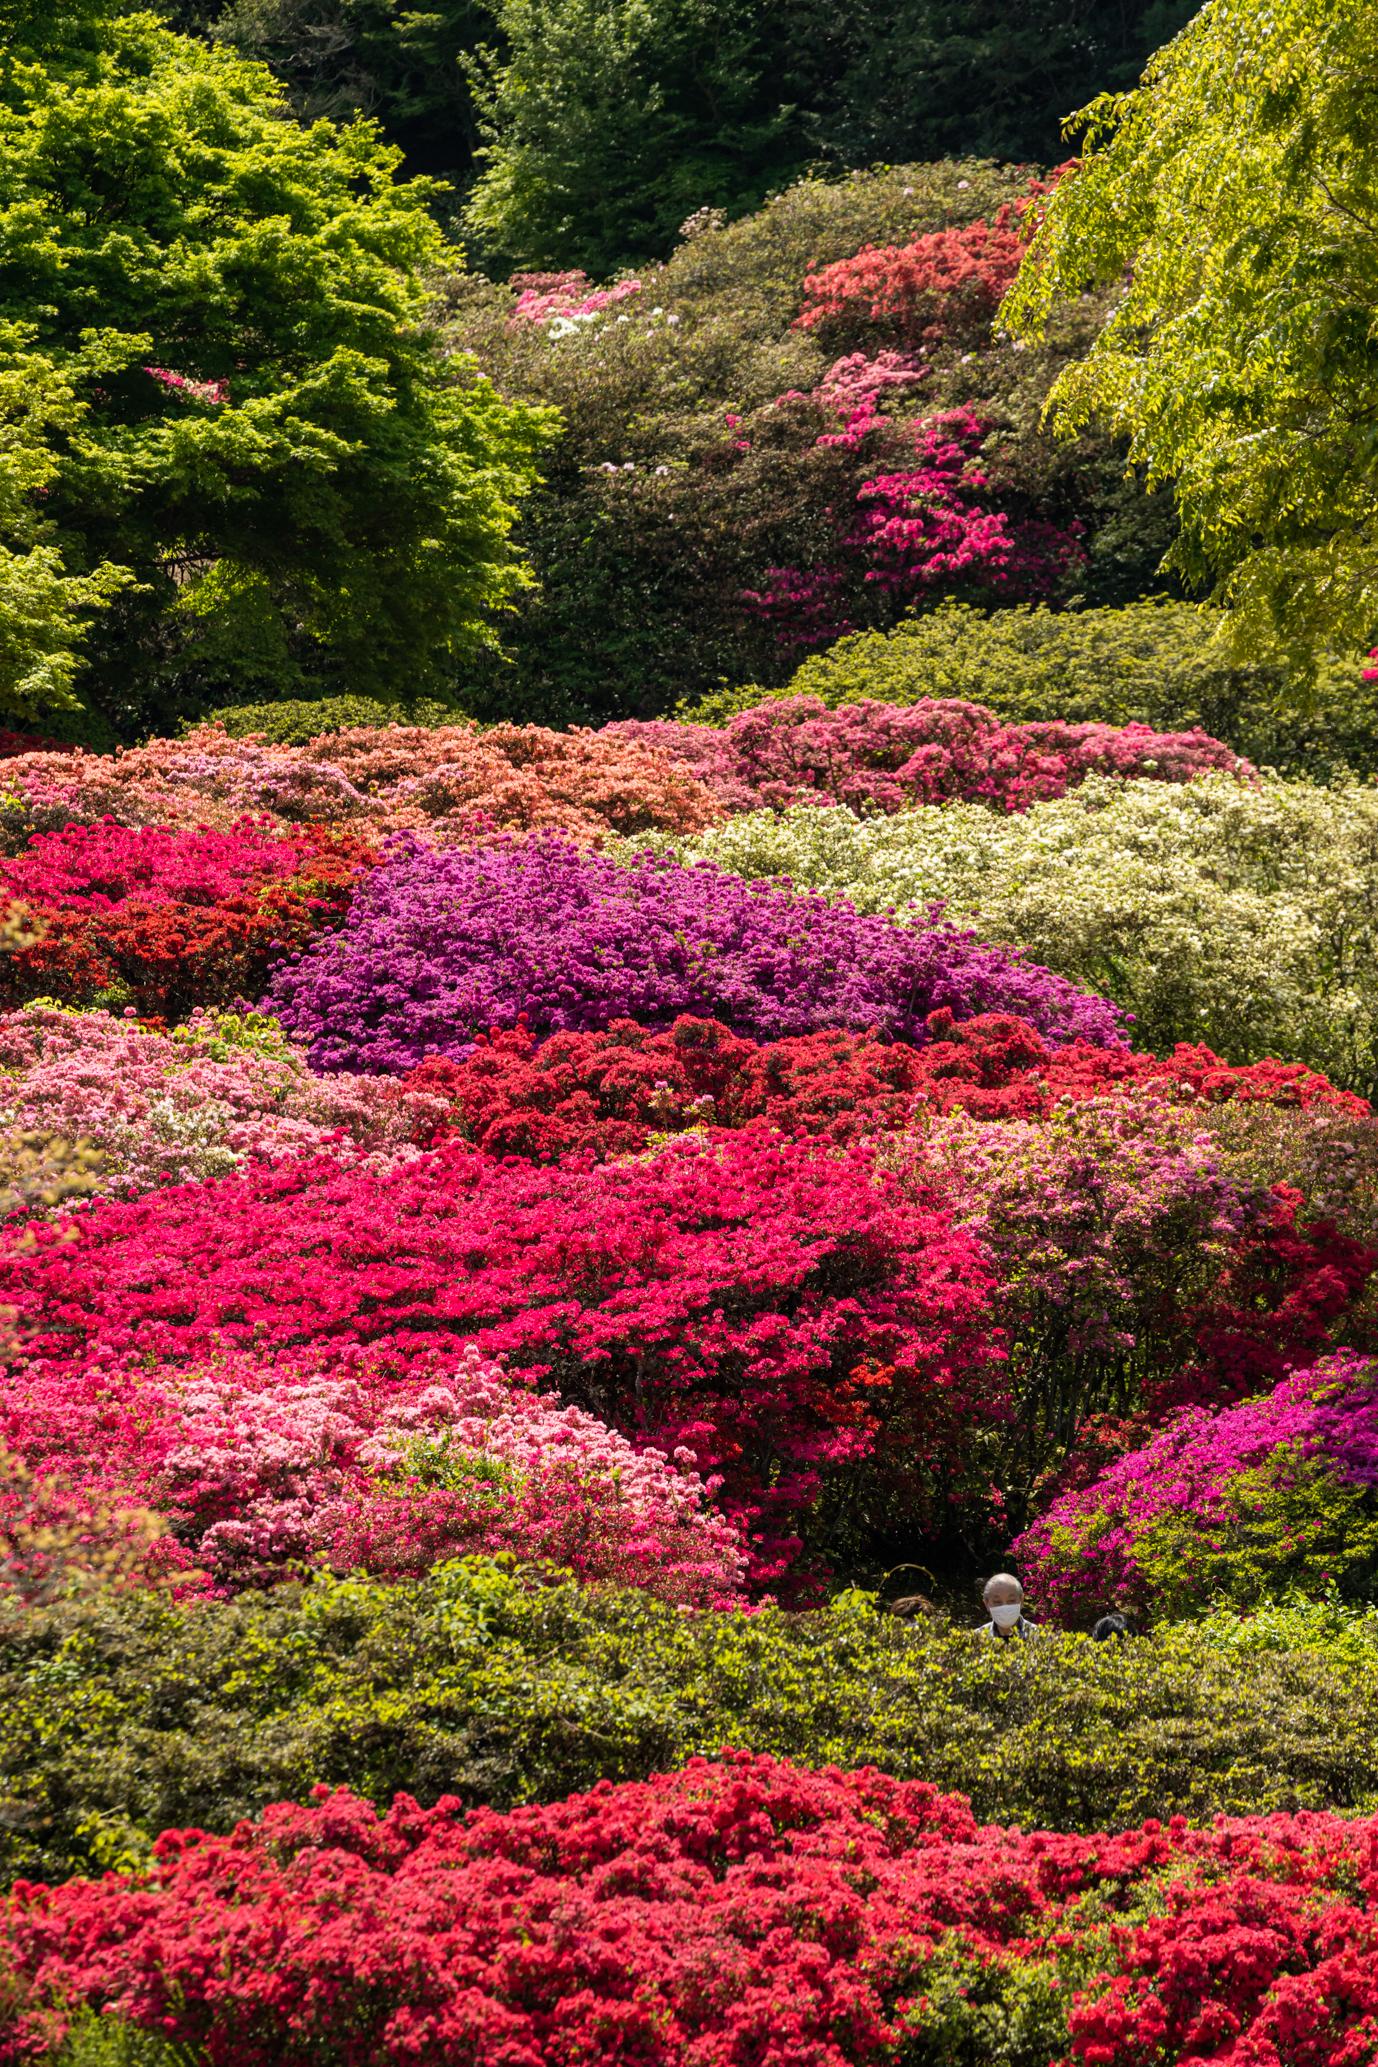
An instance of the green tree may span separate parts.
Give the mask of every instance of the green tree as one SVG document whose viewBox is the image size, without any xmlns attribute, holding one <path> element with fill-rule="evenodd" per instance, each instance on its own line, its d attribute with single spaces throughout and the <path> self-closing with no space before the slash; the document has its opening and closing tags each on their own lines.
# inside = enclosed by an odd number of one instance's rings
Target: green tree
<svg viewBox="0 0 1378 2067">
<path fill-rule="evenodd" d="M 1232 608 L 1235 643 L 1259 649 L 1274 641 L 1300 661 L 1324 645 L 1368 644 L 1378 628 L 1378 12 L 1365 0 L 1215 0 L 1151 63 L 1138 90 L 1091 104 L 1081 170 L 1061 185 L 1004 311 L 1005 322 L 1025 337 L 1040 333 L 1054 300 L 1112 280 L 1124 288 L 1086 356 L 1063 373 L 1049 400 L 1055 421 L 1071 433 L 1096 416 L 1128 435 L 1130 456 L 1154 482 L 1173 482 L 1182 525 L 1168 562 Z"/>
<path fill-rule="evenodd" d="M 130 731 L 245 692 L 273 697 L 321 684 L 387 695 L 445 686 L 522 579 L 508 534 L 546 419 L 500 399 L 463 358 L 445 360 L 428 325 L 427 278 L 449 264 L 424 182 L 397 183 L 397 155 L 368 124 L 301 126 L 264 68 L 97 0 L 57 14 L 29 0 L 0 14 L 0 289 L 8 320 L 0 341 L 0 411 L 7 424 L 0 495 L 0 688 L 35 705 L 70 683 L 84 635 L 81 695 Z"/>
<path fill-rule="evenodd" d="M 168 10 L 176 25 L 222 38 L 243 54 L 266 62 L 286 86 L 294 108 L 305 118 L 341 120 L 360 113 L 377 120 L 387 140 L 402 148 L 407 169 L 462 185 L 470 175 L 478 137 L 470 81 L 461 59 L 493 32 L 488 9 L 478 0 L 432 0 L 432 4 L 414 5 L 407 0 L 226 0 L 222 6 L 202 0 L 180 0 Z"/>
<path fill-rule="evenodd" d="M 600 275 L 669 251 L 682 222 L 704 208 L 752 208 L 810 153 L 780 76 L 779 50 L 788 51 L 789 6 L 758 0 L 491 0 L 507 55 L 488 55 L 474 68 L 487 144 L 479 151 L 484 167 L 467 209 L 467 223 L 482 247 L 524 265 L 580 266 Z"/>
</svg>

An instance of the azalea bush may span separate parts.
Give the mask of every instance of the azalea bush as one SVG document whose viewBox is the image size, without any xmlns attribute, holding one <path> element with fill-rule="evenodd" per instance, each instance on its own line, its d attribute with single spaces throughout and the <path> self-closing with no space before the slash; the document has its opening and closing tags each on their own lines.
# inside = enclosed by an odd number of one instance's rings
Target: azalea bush
<svg viewBox="0 0 1378 2067">
<path fill-rule="evenodd" d="M 0 1019 L 0 1123 L 87 1144 L 99 1161 L 87 1189 L 125 1198 L 160 1185 L 210 1179 L 257 1160 L 279 1160 L 328 1151 L 343 1162 L 366 1155 L 382 1166 L 404 1156 L 449 1119 L 446 1097 L 390 1079 L 313 1076 L 302 1053 L 267 1019 L 197 1009 L 171 1036 L 138 1023 L 129 1007 L 124 1016 L 34 1002 Z"/>
<path fill-rule="evenodd" d="M 310 2061 L 325 2043 L 341 2063 L 414 2059 L 419 2041 L 436 2063 L 535 2056 L 553 2029 L 604 2059 L 792 2064 L 805 2055 L 833 2067 L 896 2057 L 949 2061 L 1003 2027 L 1036 2067 L 1136 2067 L 1149 2044 L 1164 2062 L 1187 2062 L 1228 2031 L 1264 2063 L 1358 2061 L 1378 2030 L 1373 1819 L 1245 1817 L 1199 1832 L 1153 1822 L 1120 1835 L 1057 1838 L 977 1825 L 964 1798 L 875 1772 L 816 1771 L 740 1752 L 675 1773 L 501 1815 L 399 1797 L 389 1811 L 326 1789 L 309 1808 L 280 1804 L 227 1837 L 169 1831 L 147 1873 L 53 1890 L 21 1883 L 8 1901 L 4 1932 L 12 1971 L 7 2053 L 62 2032 L 73 2005 L 117 2006 L 130 2023 L 245 2065 Z M 815 1934 L 799 1930 L 801 1905 L 820 1920 Z"/>
<path fill-rule="evenodd" d="M 313 1068 L 402 1072 L 432 1055 L 464 1056 L 478 1033 L 525 1019 L 535 1034 L 598 1028 L 624 1017 L 663 1026 L 684 1012 L 719 1018 L 738 1032 L 770 1039 L 838 1026 L 921 1040 L 928 1012 L 1017 1011 L 1058 1042 L 1080 1037 L 1112 1047 L 1122 1039 L 1115 1009 L 1027 961 L 944 924 L 907 928 L 826 900 L 752 883 L 718 869 L 640 855 L 623 864 L 584 854 L 554 838 L 445 853 L 402 839 L 362 886 L 343 929 L 275 976 L 265 1003 L 309 1049 Z"/>
<path fill-rule="evenodd" d="M 820 889 L 864 911 L 907 906 L 922 927 L 935 899 L 954 923 L 978 924 L 986 937 L 1018 944 L 1066 977 L 1107 994 L 1131 1014 L 1135 1045 L 1160 1052 L 1178 1041 L 1204 1041 L 1234 1062 L 1279 1055 L 1304 1062 L 1367 1096 L 1378 1083 L 1378 992 L 1372 918 L 1378 906 L 1378 793 L 1356 784 L 1330 788 L 1270 779 L 1256 785 L 1209 773 L 1181 785 L 1093 776 L 1065 796 L 1007 817 L 962 802 L 862 821 L 848 811 L 805 808 L 736 817 L 678 850 L 750 877 L 787 876 L 797 889 Z"/>
<path fill-rule="evenodd" d="M 0 994 L 9 1005 L 37 996 L 56 996 L 66 1003 L 129 1004 L 145 1014 L 179 1018 L 198 1006 L 225 1004 L 257 988 L 283 954 L 344 913 L 355 877 L 371 856 L 367 843 L 314 824 L 287 835 L 245 819 L 222 831 L 201 827 L 121 827 L 108 820 L 37 833 L 23 850 L 0 863 L 0 883 L 32 912 L 43 928 L 39 940 L 0 961 Z"/>
<path fill-rule="evenodd" d="M 804 659 L 785 687 L 754 684 L 713 691 L 689 715 L 715 725 L 778 696 L 810 696 L 831 708 L 866 700 L 902 705 L 933 699 L 963 699 L 987 706 L 1007 722 L 1051 721 L 1149 726 L 1162 732 L 1201 727 L 1258 765 L 1325 780 L 1345 771 L 1367 776 L 1378 766 L 1378 701 L 1356 655 L 1323 656 L 1312 684 L 1295 678 L 1277 660 L 1238 657 L 1220 638 L 1220 613 L 1203 606 L 1160 596 L 1111 606 L 1055 610 L 1039 604 L 989 611 L 950 600 L 887 631 L 856 634 Z"/>
<path fill-rule="evenodd" d="M 1220 1599 L 1240 1606 L 1290 1585 L 1311 1591 L 1328 1581 L 1350 1594 L 1370 1592 L 1378 1575 L 1378 1368 L 1368 1359 L 1344 1353 L 1286 1378 L 1272 1392 L 1217 1413 L 1189 1410 L 1090 1484 L 1059 1501 L 1025 1533 L 1018 1547 L 1044 1598 L 1062 1615 L 1084 1619 L 1111 1601 L 1161 1615 L 1189 1613 Z"/>
<path fill-rule="evenodd" d="M 663 1032 L 623 1019 L 592 1033 L 556 1033 L 539 1042 L 526 1024 L 480 1036 L 464 1061 L 434 1057 L 400 1081 L 425 1099 L 440 1101 L 446 1121 L 489 1154 L 552 1161 L 579 1154 L 603 1158 L 640 1151 L 660 1136 L 706 1127 L 761 1127 L 846 1141 L 901 1128 L 917 1113 L 961 1109 L 986 1119 L 1042 1118 L 1060 1102 L 1152 1087 L 1163 1099 L 1193 1106 L 1197 1123 L 1210 1128 L 1245 1190 L 1290 1180 L 1325 1213 L 1369 1229 L 1378 1201 L 1368 1196 L 1378 1182 L 1378 1132 L 1365 1102 L 1298 1064 L 1229 1065 L 1203 1046 L 1181 1046 L 1165 1058 L 1078 1041 L 1054 1048 L 1030 1023 L 1008 1014 L 981 1014 L 960 1022 L 944 1008 L 928 1016 L 924 1046 L 838 1030 L 761 1042 L 738 1036 L 720 1022 L 682 1014 Z M 389 1079 L 352 1080 L 383 1095 Z M 310 1079 L 324 1088 L 350 1079 Z"/>
<path fill-rule="evenodd" d="M 501 830 L 553 829 L 586 843 L 653 828 L 684 832 L 700 830 L 721 815 L 715 800 L 693 774 L 651 743 L 589 732 L 557 733 L 539 726 L 495 726 L 480 734 L 470 723 L 390 724 L 380 711 L 381 722 L 338 722 L 327 735 L 290 743 L 272 735 L 241 737 L 214 725 L 196 727 L 177 740 L 155 740 L 112 756 L 29 754 L 14 761 L 0 796 L 0 827 L 15 847 L 29 837 L 101 818 L 123 826 L 218 827 L 235 832 L 242 817 L 340 827 L 362 834 L 416 830 L 443 844 Z"/>
<path fill-rule="evenodd" d="M 0 1257 L 0 1298 L 15 1307 L 28 1359 L 8 1395 L 21 1421 L 59 1387 L 48 1421 L 60 1446 L 80 1396 L 97 1412 L 116 1368 L 149 1355 L 189 1370 L 229 1346 L 269 1355 L 312 1349 L 337 1361 L 369 1349 L 402 1374 L 432 1376 L 436 1356 L 459 1356 L 472 1341 L 623 1432 L 723 1479 L 722 1506 L 752 1537 L 756 1577 L 763 1583 L 790 1567 L 825 1484 L 849 1480 L 872 1456 L 884 1425 L 909 1517 L 955 1503 L 973 1421 L 1005 1413 L 998 1365 L 989 1358 L 990 1275 L 978 1244 L 929 1193 L 876 1175 L 866 1154 L 728 1133 L 639 1160 L 571 1170 L 502 1165 L 457 1144 L 385 1171 L 321 1159 L 89 1206 L 77 1219 L 12 1234 Z"/>
<path fill-rule="evenodd" d="M 312 1565 L 406 1576 L 466 1550 L 507 1551 L 565 1566 L 585 1579 L 647 1585 L 664 1598 L 692 1605 L 723 1604 L 739 1593 L 747 1562 L 740 1538 L 706 1500 L 713 1489 L 683 1468 L 691 1459 L 633 1447 L 590 1414 L 523 1386 L 471 1346 L 402 1377 L 355 1359 L 336 1368 L 288 1354 L 277 1364 L 245 1355 L 216 1356 L 193 1370 L 96 1367 L 32 1378 L 0 1404 L 0 1427 L 10 1455 L 30 1460 L 31 1478 L 10 1498 L 16 1521 L 50 1525 L 55 1498 L 108 1534 L 121 1515 L 156 1517 L 164 1532 L 147 1549 L 145 1576 L 223 1592 L 270 1584 Z M 59 1485 L 51 1463 L 69 1458 Z"/>
<path fill-rule="evenodd" d="M 730 813 L 818 800 L 890 814 L 909 806 L 959 798 L 1013 811 L 1064 793 L 1092 773 L 1184 782 L 1212 768 L 1249 776 L 1252 772 L 1231 749 L 1201 733 L 1162 734 L 1142 725 L 1003 724 L 981 705 L 936 699 L 897 706 L 866 700 L 830 708 L 815 697 L 778 697 L 734 715 L 722 729 L 674 720 L 619 721 L 604 732 L 660 748 L 692 769 Z"/>
</svg>

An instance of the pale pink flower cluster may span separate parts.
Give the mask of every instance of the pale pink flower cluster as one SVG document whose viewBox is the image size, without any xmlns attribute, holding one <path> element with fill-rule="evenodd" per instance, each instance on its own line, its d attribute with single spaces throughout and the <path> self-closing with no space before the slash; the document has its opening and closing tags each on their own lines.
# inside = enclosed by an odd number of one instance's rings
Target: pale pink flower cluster
<svg viewBox="0 0 1378 2067">
<path fill-rule="evenodd" d="M 309 1073 L 304 1054 L 269 1023 L 201 1013 L 169 1037 L 102 1010 L 75 1012 L 41 1001 L 0 1017 L 0 1125 L 87 1142 L 103 1155 L 95 1191 L 130 1198 L 161 1185 L 215 1179 L 251 1161 L 271 1161 L 328 1151 L 335 1161 L 366 1161 L 386 1168 L 411 1157 L 449 1113 L 443 1097 L 390 1080 L 342 1074 L 323 1079 Z"/>
<path fill-rule="evenodd" d="M 55 1428 L 87 1426 L 87 1441 L 72 1445 L 83 1492 L 107 1505 L 132 1501 L 164 1515 L 171 1529 L 163 1557 L 175 1569 L 200 1572 L 216 1592 L 268 1584 L 309 1566 L 404 1577 L 456 1555 L 505 1553 L 573 1569 L 583 1579 L 638 1586 L 682 1605 L 725 1605 L 742 1591 L 747 1559 L 739 1533 L 710 1503 L 718 1482 L 695 1474 L 689 1452 L 642 1451 L 587 1412 L 527 1389 L 471 1343 L 451 1364 L 403 1378 L 346 1350 L 334 1364 L 266 1366 L 236 1355 L 180 1380 L 172 1371 L 76 1371 L 26 1389 L 5 1434 L 18 1451 L 44 1451 Z M 115 1384 L 122 1404 L 115 1418 L 101 1404 Z"/>
</svg>

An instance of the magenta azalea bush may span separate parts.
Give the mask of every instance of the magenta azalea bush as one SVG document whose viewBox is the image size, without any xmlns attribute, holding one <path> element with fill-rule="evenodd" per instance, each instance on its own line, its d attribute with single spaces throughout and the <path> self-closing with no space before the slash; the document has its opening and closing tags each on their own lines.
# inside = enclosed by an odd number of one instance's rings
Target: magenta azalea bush
<svg viewBox="0 0 1378 2067">
<path fill-rule="evenodd" d="M 1059 1500 L 1023 1534 L 1015 1548 L 1041 1602 L 1059 1619 L 1083 1622 L 1113 1605 L 1166 1616 L 1191 1614 L 1221 1599 L 1246 1608 L 1294 1586 L 1313 1590 L 1328 1585 L 1361 1594 L 1378 1579 L 1378 1361 L 1345 1351 L 1289 1377 L 1265 1396 L 1215 1413 L 1189 1408 L 1145 1446 L 1119 1459 L 1090 1485 Z"/>
<path fill-rule="evenodd" d="M 430 1056 L 463 1056 L 479 1033 L 527 1021 L 534 1033 L 601 1028 L 621 1017 L 665 1027 L 683 1013 L 717 1019 L 735 1031 L 768 1040 L 829 1027 L 875 1030 L 884 1037 L 923 1043 L 929 1013 L 946 1008 L 959 1020 L 990 1011 L 1019 1014 L 1055 1042 L 1124 1043 L 1119 1011 L 1019 955 L 947 926 L 904 927 L 839 902 L 740 879 L 710 866 L 641 855 L 626 866 L 546 837 L 466 851 L 435 852 L 415 840 L 401 839 L 357 893 L 344 927 L 274 977 L 265 1003 L 308 1047 L 314 1069 L 404 1072 Z"/>
</svg>

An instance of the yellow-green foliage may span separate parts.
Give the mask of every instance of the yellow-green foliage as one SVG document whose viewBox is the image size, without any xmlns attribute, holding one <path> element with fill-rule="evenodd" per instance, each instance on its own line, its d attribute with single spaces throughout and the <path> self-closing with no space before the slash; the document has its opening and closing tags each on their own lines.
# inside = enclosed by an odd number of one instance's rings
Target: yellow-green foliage
<svg viewBox="0 0 1378 2067">
<path fill-rule="evenodd" d="M 1370 1753 L 1378 1721 L 1375 1651 L 1311 1631 L 1296 1646 L 1246 1645 L 1211 1628 L 1172 1628 L 1120 1645 L 1046 1633 L 1035 1647 L 998 1648 L 949 1623 L 903 1623 L 856 1594 L 814 1613 L 684 1614 L 643 1594 L 540 1583 L 500 1564 L 469 1559 L 407 1586 L 331 1581 L 230 1602 L 189 1604 L 133 1595 L 61 1602 L 0 1623 L 0 1878 L 90 1871 L 134 1860 L 164 1826 L 226 1828 L 272 1799 L 304 1797 L 316 1781 L 343 1783 L 381 1800 L 398 1790 L 504 1805 L 669 1768 L 732 1743 L 818 1764 L 876 1765 L 968 1793 L 981 1816 L 1066 1829 L 1128 1825 L 1146 1816 L 1378 1804 Z"/>
</svg>

